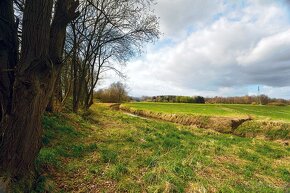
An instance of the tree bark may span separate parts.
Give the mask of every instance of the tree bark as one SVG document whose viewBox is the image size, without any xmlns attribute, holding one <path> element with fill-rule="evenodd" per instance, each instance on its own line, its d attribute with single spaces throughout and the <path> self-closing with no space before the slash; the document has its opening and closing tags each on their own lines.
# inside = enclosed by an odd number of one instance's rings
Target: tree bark
<svg viewBox="0 0 290 193">
<path fill-rule="evenodd" d="M 0 148 L 0 163 L 1 169 L 8 173 L 13 177 L 20 177 L 33 168 L 34 161 L 40 149 L 42 132 L 41 123 L 41 118 L 48 101 L 48 97 L 51 92 L 50 88 L 53 82 L 55 76 L 53 72 L 53 65 L 48 56 L 49 44 L 49 35 L 52 10 L 53 0 L 27 0 L 24 12 L 21 57 L 20 62 L 17 67 L 13 91 L 11 106 L 11 113 L 6 113 L 1 124 L 2 131 L 2 136 Z"/>
<path fill-rule="evenodd" d="M 62 81 L 60 75 L 58 75 L 54 86 L 54 90 L 51 97 L 50 96 L 49 102 L 46 108 L 46 111 L 49 112 L 60 112 L 61 110 L 62 103 L 63 99 L 62 88 Z"/>
<path fill-rule="evenodd" d="M 78 91 L 79 77 L 79 72 L 77 64 L 77 40 L 75 26 L 76 25 L 72 24 L 73 35 L 73 47 L 72 58 L 73 80 L 73 112 L 78 112 L 79 106 L 79 96 L 77 92 Z"/>
<path fill-rule="evenodd" d="M 53 0 L 26 0 L 23 19 L 23 23 L 22 44 L 20 61 L 16 68 L 15 79 L 13 86 L 13 90 L 10 113 L 5 113 L 1 126 L 0 153 L 0 170 L 16 180 L 26 175 L 34 168 L 34 162 L 41 146 L 42 128 L 41 123 L 41 119 L 53 90 L 57 77 L 61 69 L 60 61 L 65 37 L 65 29 L 69 21 L 78 15 L 74 12 L 79 3 L 69 0 L 58 0 L 56 9 L 55 18 L 50 26 L 52 13 Z"/>
<path fill-rule="evenodd" d="M 75 19 L 79 15 L 78 11 L 77 14 L 75 11 L 79 4 L 79 2 L 77 1 L 63 0 L 58 0 L 56 4 L 56 10 L 54 18 L 52 23 L 50 37 L 50 45 L 49 54 L 52 61 L 55 65 L 57 73 L 57 80 L 53 87 L 54 92 L 53 92 L 48 105 L 47 110 L 51 111 L 52 112 L 56 110 L 55 106 L 61 105 L 62 99 L 62 95 L 61 84 L 60 72 L 63 65 L 63 54 L 64 46 L 66 35 L 66 28 L 69 22 Z"/>
<path fill-rule="evenodd" d="M 6 113 L 10 113 L 11 109 L 12 91 L 14 79 L 14 69 L 17 62 L 18 47 L 17 42 L 17 26 L 14 20 L 13 1 L 11 0 L 2 0 L 0 3 L 0 124 L 3 118 Z"/>
</svg>

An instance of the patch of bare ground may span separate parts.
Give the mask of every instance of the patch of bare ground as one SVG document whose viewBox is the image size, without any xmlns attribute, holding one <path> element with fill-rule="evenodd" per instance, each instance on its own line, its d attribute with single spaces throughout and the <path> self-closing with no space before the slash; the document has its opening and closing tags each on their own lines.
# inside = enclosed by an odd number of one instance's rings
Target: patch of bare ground
<svg viewBox="0 0 290 193">
<path fill-rule="evenodd" d="M 280 166 L 288 166 L 286 167 L 290 168 L 290 156 L 286 156 L 288 157 L 284 157 L 273 161 L 273 166 L 279 167 Z"/>
<path fill-rule="evenodd" d="M 198 183 L 190 183 L 186 189 L 185 190 L 186 193 L 205 193 L 212 192 L 216 192 L 216 190 L 215 189 L 209 190 L 206 189 L 202 184 Z"/>
<path fill-rule="evenodd" d="M 242 166 L 246 164 L 246 161 L 238 158 L 239 157 L 227 155 L 222 155 L 220 156 L 215 156 L 214 161 L 218 164 L 224 164 L 228 163 L 232 164 L 232 163 L 238 166 Z"/>
<path fill-rule="evenodd" d="M 267 175 L 266 177 L 266 175 L 262 175 L 257 173 L 257 174 L 254 175 L 254 177 L 263 181 L 267 184 L 268 184 L 276 188 L 279 187 L 286 187 L 288 183 L 284 183 L 286 182 L 281 180 Z"/>
</svg>

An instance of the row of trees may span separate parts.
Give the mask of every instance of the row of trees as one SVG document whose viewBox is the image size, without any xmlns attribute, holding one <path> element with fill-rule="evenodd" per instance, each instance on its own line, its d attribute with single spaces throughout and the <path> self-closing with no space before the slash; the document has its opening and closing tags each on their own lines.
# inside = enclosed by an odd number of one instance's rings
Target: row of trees
<svg viewBox="0 0 290 193">
<path fill-rule="evenodd" d="M 276 105 L 283 104 L 290 104 L 290 101 L 288 101 L 284 99 L 271 98 L 266 95 L 250 96 L 246 95 L 246 96 L 225 97 L 220 97 L 206 98 L 206 103 L 212 103 L 231 104 L 260 104 L 264 105 L 271 104 L 278 104 Z"/>
<path fill-rule="evenodd" d="M 152 2 L 148 0 L 137 1 L 131 0 L 88 0 L 82 2 L 79 7 L 81 11 L 80 16 L 69 25 L 67 29 L 67 38 L 64 47 L 64 60 L 67 65 L 65 65 L 56 83 L 56 87 L 54 95 L 49 105 L 48 110 L 56 109 L 64 103 L 70 95 L 73 99 L 73 111 L 77 112 L 80 107 L 87 109 L 93 104 L 93 94 L 96 86 L 105 74 L 109 71 L 113 71 L 120 76 L 124 76 L 120 69 L 129 59 L 142 51 L 142 43 L 154 40 L 158 35 L 158 22 L 156 16 L 151 14 L 149 4 Z"/>
<path fill-rule="evenodd" d="M 93 102 L 93 90 L 106 72 L 112 70 L 119 74 L 122 74 L 118 67 L 140 52 L 144 42 L 149 42 L 158 37 L 158 20 L 151 11 L 150 6 L 154 0 L 25 0 L 0 0 L 0 7 L 0 175 L 15 183 L 33 171 L 36 157 L 41 147 L 42 128 L 41 123 L 42 115 L 46 109 L 51 111 L 62 105 L 68 97 L 73 97 L 73 109 L 76 113 L 80 107 L 88 108 Z"/>
<path fill-rule="evenodd" d="M 142 101 L 155 102 L 162 102 L 179 103 L 205 103 L 205 101 L 204 97 L 200 96 L 182 96 L 168 95 L 164 95 L 162 96 L 144 97 L 141 99 Z"/>
<path fill-rule="evenodd" d="M 138 101 L 157 102 L 161 102 L 182 103 L 202 103 L 223 104 L 260 104 L 265 105 L 269 104 L 276 105 L 285 105 L 290 104 L 289 100 L 273 98 L 268 97 L 267 95 L 251 96 L 246 95 L 246 96 L 225 97 L 217 97 L 219 96 L 213 97 L 209 97 L 205 98 L 201 96 L 193 96 L 195 97 L 187 96 L 163 95 L 165 96 L 154 96 L 152 97 L 144 96 L 140 99 L 134 99 Z"/>
</svg>

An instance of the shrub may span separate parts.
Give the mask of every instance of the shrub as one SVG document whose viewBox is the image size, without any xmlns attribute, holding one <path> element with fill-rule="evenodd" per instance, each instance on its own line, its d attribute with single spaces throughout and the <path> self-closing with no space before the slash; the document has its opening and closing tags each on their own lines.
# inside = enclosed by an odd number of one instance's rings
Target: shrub
<svg viewBox="0 0 290 193">
<path fill-rule="evenodd" d="M 287 104 L 286 103 L 278 102 L 270 102 L 272 103 L 268 103 L 267 105 L 274 106 L 287 106 Z"/>
</svg>

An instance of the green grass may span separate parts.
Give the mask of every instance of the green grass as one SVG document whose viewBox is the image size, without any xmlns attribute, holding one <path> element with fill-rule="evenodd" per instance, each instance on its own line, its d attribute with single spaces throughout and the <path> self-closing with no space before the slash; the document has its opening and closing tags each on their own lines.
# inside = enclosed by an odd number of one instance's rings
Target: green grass
<svg viewBox="0 0 290 193">
<path fill-rule="evenodd" d="M 225 116 L 230 117 L 235 116 L 237 117 L 250 115 L 251 116 L 258 119 L 279 120 L 286 121 L 290 122 L 290 106 L 265 106 L 255 105 L 219 104 L 201 104 L 167 103 L 148 103 L 142 102 L 140 103 L 129 103 L 125 104 L 125 106 L 141 110 L 146 110 L 154 112 L 160 112 L 174 114 L 182 114 L 197 115 L 220 116 Z"/>
<path fill-rule="evenodd" d="M 290 124 L 285 122 L 279 123 L 279 124 L 275 122 L 266 122 L 252 121 L 248 121 L 238 127 L 234 132 L 235 135 L 246 137 L 252 137 L 263 136 L 268 139 L 271 140 L 289 140 L 290 138 Z"/>
<path fill-rule="evenodd" d="M 94 105 L 90 114 L 84 119 L 73 114 L 67 116 L 51 115 L 44 118 L 45 132 L 44 139 L 45 147 L 41 150 L 38 161 L 39 168 L 48 182 L 54 181 L 54 192 L 285 192 L 290 178 L 290 148 L 281 144 L 260 139 L 254 139 L 239 137 L 228 134 L 222 134 L 214 131 L 181 126 L 160 121 L 146 120 L 126 115 L 120 112 L 110 110 L 106 107 L 101 105 Z M 41 193 L 47 188 L 42 178 L 38 189 Z"/>
</svg>

